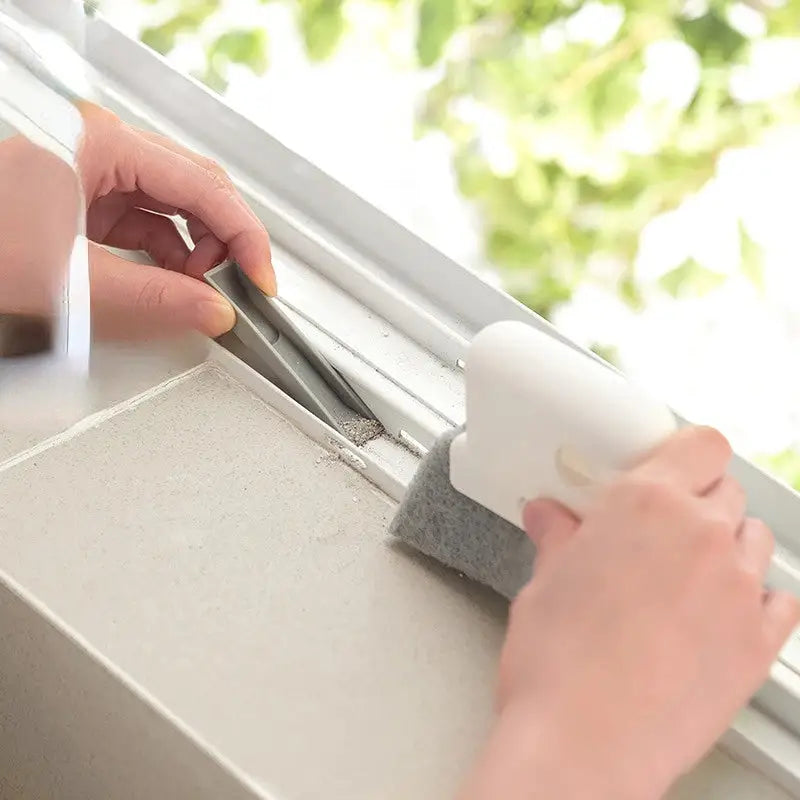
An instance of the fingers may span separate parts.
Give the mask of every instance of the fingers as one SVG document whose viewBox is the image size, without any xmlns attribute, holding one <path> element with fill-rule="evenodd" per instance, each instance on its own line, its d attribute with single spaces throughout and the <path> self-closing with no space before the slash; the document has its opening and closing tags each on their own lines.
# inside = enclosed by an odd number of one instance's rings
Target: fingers
<svg viewBox="0 0 800 800">
<path fill-rule="evenodd" d="M 746 570 L 759 577 L 763 583 L 767 574 L 775 548 L 775 539 L 771 531 L 763 521 L 753 518 L 746 519 L 739 532 L 739 546 L 742 563 Z"/>
<path fill-rule="evenodd" d="M 764 617 L 763 630 L 767 646 L 773 656 L 778 653 L 800 622 L 800 602 L 791 594 L 787 592 L 770 592 L 767 596 L 764 603 Z"/>
<path fill-rule="evenodd" d="M 115 192 L 97 200 L 92 204 L 88 218 L 88 235 L 91 241 L 123 249 L 144 250 L 161 266 L 183 272 L 191 277 L 202 279 L 206 272 L 226 260 L 228 249 L 201 221 L 190 215 L 187 221 L 194 247 L 190 252 L 173 221 L 163 215 L 174 216 L 179 213 L 177 208 L 157 201 L 138 190 L 127 194 Z"/>
<path fill-rule="evenodd" d="M 196 217 L 190 216 L 187 220 L 187 228 L 192 239 L 195 244 L 210 234 L 208 227 L 200 220 Z"/>
<path fill-rule="evenodd" d="M 136 129 L 136 132 L 143 138 L 154 144 L 164 147 L 205 168 L 212 172 L 216 172 L 221 176 L 226 176 L 224 169 L 214 161 L 191 149 L 183 146 L 174 140 L 157 132 L 140 129 Z"/>
<path fill-rule="evenodd" d="M 667 482 L 678 486 L 694 494 L 705 494 L 724 476 L 732 455 L 731 446 L 722 434 L 710 427 L 688 427 L 679 431 L 658 447 L 632 471 L 644 478 Z"/>
<path fill-rule="evenodd" d="M 137 190 L 124 196 L 129 207 L 139 208 L 151 211 L 168 216 L 175 216 L 180 213 L 180 209 L 171 204 L 157 201 L 140 190 Z"/>
<path fill-rule="evenodd" d="M 733 531 L 738 530 L 744 518 L 746 510 L 746 496 L 743 489 L 738 481 L 731 477 L 726 475 L 704 495 L 703 499 L 713 510 L 714 515 L 729 523 Z"/>
<path fill-rule="evenodd" d="M 230 329 L 235 322 L 235 314 L 231 306 L 209 286 L 180 273 L 144 265 L 134 265 L 93 244 L 90 248 L 90 271 L 92 295 L 92 320 L 95 331 L 103 338 L 130 339 L 159 338 L 194 329 L 212 337 L 218 336 Z"/>
<path fill-rule="evenodd" d="M 110 246 L 128 250 L 143 250 L 160 266 L 178 272 L 184 272 L 191 252 L 173 222 L 169 218 L 134 208 L 124 214 L 104 238 L 104 243 Z"/>
<path fill-rule="evenodd" d="M 188 259 L 185 266 L 185 273 L 191 277 L 201 279 L 206 272 L 226 259 L 227 255 L 227 248 L 214 234 L 207 232 L 203 235 L 198 235 L 196 229 L 193 234 L 191 225 L 190 232 L 195 246 Z"/>
<path fill-rule="evenodd" d="M 560 504 L 549 500 L 537 500 L 527 504 L 523 511 L 523 525 L 528 535 L 537 548 L 537 562 L 549 557 L 571 539 L 580 524 L 578 519 Z"/>
<path fill-rule="evenodd" d="M 206 272 L 224 261 L 228 254 L 228 247 L 212 233 L 207 225 L 197 216 L 186 214 L 188 231 L 195 246 L 184 271 L 189 276 L 201 279 Z M 146 131 L 138 131 L 144 138 L 153 143 L 171 150 L 186 158 L 202 168 L 217 175 L 223 180 L 230 181 L 224 170 L 216 163 L 158 133 Z M 244 205 L 256 224 L 261 225 L 251 210 Z M 181 213 L 180 209 L 172 213 Z"/>
<path fill-rule="evenodd" d="M 228 255 L 237 261 L 259 287 L 269 295 L 276 294 L 276 282 L 271 260 L 270 242 L 266 230 L 238 192 L 225 172 L 219 166 L 160 135 L 137 130 L 125 125 L 111 112 L 88 102 L 81 102 L 79 107 L 86 123 L 86 133 L 80 157 L 81 172 L 90 204 L 114 192 L 125 194 L 141 193 L 141 207 L 164 213 L 171 213 L 173 209 L 188 217 L 198 217 L 225 247 Z M 217 258 L 218 248 L 208 241 L 189 263 L 191 273 L 199 274 Z"/>
<path fill-rule="evenodd" d="M 269 237 L 265 229 L 246 204 L 224 171 L 195 154 L 188 156 L 186 150 L 157 136 L 127 129 L 126 137 L 138 137 L 138 144 L 130 143 L 136 186 L 158 202 L 176 206 L 201 220 L 215 237 L 227 247 L 230 257 L 236 260 L 260 288 L 273 296 L 276 292 L 275 274 L 272 267 Z M 198 255 L 197 264 L 201 263 Z"/>
<path fill-rule="evenodd" d="M 195 248 L 184 272 L 192 277 L 201 278 L 210 269 L 223 261 L 227 256 L 227 247 L 210 231 L 208 226 L 196 216 L 187 213 L 187 227 Z M 218 164 L 158 133 L 147 131 L 138 131 L 144 138 L 153 143 L 171 150 L 188 159 L 202 168 L 217 175 L 224 180 L 229 181 L 227 174 Z M 258 217 L 244 204 L 256 224 L 260 224 Z M 175 213 L 181 213 L 178 209 Z"/>
</svg>

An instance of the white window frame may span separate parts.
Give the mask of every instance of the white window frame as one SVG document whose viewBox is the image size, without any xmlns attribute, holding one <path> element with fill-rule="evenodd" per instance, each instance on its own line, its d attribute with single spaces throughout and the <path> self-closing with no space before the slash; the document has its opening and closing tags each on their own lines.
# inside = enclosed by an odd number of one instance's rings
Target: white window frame
<svg viewBox="0 0 800 800">
<path fill-rule="evenodd" d="M 444 429 L 464 421 L 462 367 L 468 342 L 483 326 L 511 318 L 535 326 L 595 359 L 539 316 L 444 255 L 232 109 L 222 99 L 98 16 L 92 19 L 86 29 L 86 57 L 98 75 L 99 100 L 132 124 L 160 131 L 216 160 L 229 171 L 240 190 L 270 231 L 277 265 L 291 268 L 281 272 L 283 296 L 296 311 L 298 322 L 364 397 L 397 440 L 421 455 Z M 792 792 L 800 795 L 800 639 L 795 637 L 773 669 L 770 679 L 733 725 L 722 744 Z M 800 495 L 746 460 L 736 456 L 732 471 L 748 492 L 749 512 L 764 519 L 773 528 L 782 553 L 781 581 L 800 592 Z M 384 442 L 373 456 L 386 467 L 381 486 L 399 500 L 418 460 L 401 447 Z M 17 0 L 33 16 L 52 24 L 48 0 Z"/>
</svg>

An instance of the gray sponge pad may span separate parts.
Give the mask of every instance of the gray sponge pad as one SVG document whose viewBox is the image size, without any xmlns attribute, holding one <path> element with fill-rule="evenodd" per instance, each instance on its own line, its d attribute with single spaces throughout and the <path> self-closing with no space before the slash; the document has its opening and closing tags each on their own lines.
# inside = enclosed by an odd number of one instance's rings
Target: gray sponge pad
<svg viewBox="0 0 800 800">
<path fill-rule="evenodd" d="M 534 546 L 521 530 L 454 489 L 449 479 L 449 463 L 450 443 L 461 430 L 452 430 L 440 437 L 419 468 L 390 527 L 390 533 L 424 553 L 482 583 L 511 599 L 530 578 L 535 551 Z"/>
</svg>

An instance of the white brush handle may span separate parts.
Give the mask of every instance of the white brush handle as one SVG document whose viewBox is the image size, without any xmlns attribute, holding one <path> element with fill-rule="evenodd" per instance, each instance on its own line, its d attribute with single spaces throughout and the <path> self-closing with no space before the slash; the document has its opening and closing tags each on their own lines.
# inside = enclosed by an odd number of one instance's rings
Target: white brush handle
<svg viewBox="0 0 800 800">
<path fill-rule="evenodd" d="M 527 500 L 543 495 L 556 499 L 580 515 L 595 488 L 617 470 L 623 469 L 672 433 L 678 427 L 672 412 L 613 370 L 532 327 L 518 322 L 499 322 L 483 330 L 472 343 L 466 362 L 467 429 L 451 445 L 451 480 L 455 488 L 515 525 L 521 525 L 521 505 Z"/>
<path fill-rule="evenodd" d="M 475 339 L 468 354 L 466 366 L 467 429 L 453 440 L 450 452 L 450 479 L 455 489 L 520 528 L 524 502 L 540 496 L 552 497 L 580 516 L 592 496 L 613 474 L 630 466 L 678 428 L 672 411 L 620 374 L 534 328 L 518 322 L 500 322 L 485 329 Z M 767 581 L 771 587 L 797 591 L 800 568 L 778 554 L 774 559 Z"/>
</svg>

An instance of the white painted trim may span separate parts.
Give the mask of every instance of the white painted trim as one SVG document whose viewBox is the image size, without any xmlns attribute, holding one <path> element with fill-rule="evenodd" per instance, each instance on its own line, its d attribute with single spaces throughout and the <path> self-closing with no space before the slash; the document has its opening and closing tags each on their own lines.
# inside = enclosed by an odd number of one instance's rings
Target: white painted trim
<svg viewBox="0 0 800 800">
<path fill-rule="evenodd" d="M 787 791 L 791 796 L 800 797 L 800 739 L 760 710 L 750 706 L 740 712 L 733 724 L 722 738 L 720 743 L 723 749 L 742 762 L 750 766 Z"/>
<path fill-rule="evenodd" d="M 218 365 L 221 370 L 235 379 L 283 416 L 305 435 L 334 454 L 350 467 L 361 474 L 398 503 L 405 493 L 406 479 L 396 468 L 397 460 L 388 458 L 382 459 L 376 455 L 374 449 L 368 451 L 358 447 L 335 431 L 243 362 L 213 342 L 208 363 Z M 399 449 L 400 444 L 392 443 Z"/>
</svg>

